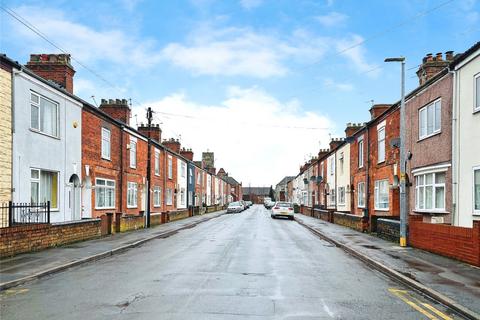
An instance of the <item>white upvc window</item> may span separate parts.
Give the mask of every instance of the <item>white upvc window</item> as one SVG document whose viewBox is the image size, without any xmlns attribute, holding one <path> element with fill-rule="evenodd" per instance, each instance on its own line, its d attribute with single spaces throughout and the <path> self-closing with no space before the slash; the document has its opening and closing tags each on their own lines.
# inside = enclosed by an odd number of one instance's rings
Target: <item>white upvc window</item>
<svg viewBox="0 0 480 320">
<path fill-rule="evenodd" d="M 330 175 L 333 176 L 335 172 L 335 162 L 333 157 L 329 159 L 330 163 Z"/>
<path fill-rule="evenodd" d="M 197 180 L 196 178 L 197 181 L 197 185 L 200 185 L 201 183 L 201 172 L 198 172 L 197 175 Z"/>
<path fill-rule="evenodd" d="M 180 193 L 180 199 L 181 205 L 185 205 L 186 201 L 185 202 L 186 198 L 185 200 L 186 193 L 185 195 L 185 188 L 181 188 Z"/>
<path fill-rule="evenodd" d="M 168 155 L 168 177 L 169 179 L 173 179 L 173 160 L 171 155 Z"/>
<path fill-rule="evenodd" d="M 193 205 L 193 193 L 194 192 L 190 191 L 188 193 L 188 205 L 191 206 Z"/>
<path fill-rule="evenodd" d="M 160 174 L 160 151 L 157 149 L 155 149 L 154 164 L 154 169 L 155 175 L 159 176 Z"/>
<path fill-rule="evenodd" d="M 340 175 L 343 175 L 344 171 L 344 152 L 341 152 L 339 156 L 339 161 L 340 171 Z"/>
<path fill-rule="evenodd" d="M 136 138 L 130 137 L 130 168 L 136 168 L 137 164 L 137 142 Z"/>
<path fill-rule="evenodd" d="M 59 183 L 58 179 L 59 175 L 58 172 L 36 169 L 31 168 L 31 199 L 30 201 L 32 204 L 45 203 L 50 200 L 50 206 L 51 210 L 58 210 L 58 198 L 59 194 L 58 183 Z"/>
<path fill-rule="evenodd" d="M 480 166 L 478 166 L 473 168 L 473 212 L 476 214 L 480 214 Z"/>
<path fill-rule="evenodd" d="M 173 198 L 172 189 L 168 188 L 166 190 L 166 205 L 172 205 L 173 203 Z"/>
<path fill-rule="evenodd" d="M 345 203 L 345 187 L 339 187 L 338 190 L 338 204 L 344 205 Z"/>
<path fill-rule="evenodd" d="M 181 162 L 181 177 L 184 178 L 186 177 L 186 164 L 183 162 Z"/>
<path fill-rule="evenodd" d="M 115 181 L 113 180 L 105 179 L 101 178 L 97 178 L 95 184 L 95 209 L 115 209 Z"/>
<path fill-rule="evenodd" d="M 364 166 L 364 140 L 362 139 L 358 141 L 358 167 L 361 168 Z"/>
<path fill-rule="evenodd" d="M 433 172 L 422 174 L 415 175 L 415 189 L 416 195 L 415 200 L 415 206 L 416 210 L 421 211 L 436 211 L 445 212 L 445 171 L 441 172 Z"/>
<path fill-rule="evenodd" d="M 30 104 L 31 108 L 30 121 L 30 128 L 34 130 L 53 137 L 59 137 L 59 107 L 58 103 L 52 100 L 31 91 L 30 94 Z"/>
<path fill-rule="evenodd" d="M 374 198 L 375 202 L 375 210 L 388 210 L 389 208 L 389 184 L 388 180 L 379 180 L 375 182 Z"/>
<path fill-rule="evenodd" d="M 441 131 L 441 98 L 424 107 L 419 110 L 419 139 L 423 139 L 436 134 Z"/>
<path fill-rule="evenodd" d="M 474 112 L 480 111 L 480 73 L 479 73 L 474 76 Z"/>
<path fill-rule="evenodd" d="M 365 208 L 365 182 L 359 182 L 357 188 L 357 203 L 359 208 Z"/>
<path fill-rule="evenodd" d="M 153 203 L 154 207 L 160 207 L 161 205 L 161 187 L 157 186 L 155 186 L 153 190 Z"/>
<path fill-rule="evenodd" d="M 331 189 L 330 192 L 330 200 L 331 204 L 334 204 L 336 200 L 335 193 L 335 189 Z"/>
<path fill-rule="evenodd" d="M 137 208 L 137 183 L 133 182 L 128 182 L 127 185 L 127 208 Z"/>
<path fill-rule="evenodd" d="M 383 126 L 377 129 L 378 143 L 377 145 L 378 157 L 378 161 L 376 162 L 380 163 L 385 161 L 385 135 L 386 131 L 385 126 Z"/>
<path fill-rule="evenodd" d="M 111 154 L 111 133 L 109 129 L 101 127 L 101 140 L 102 138 L 101 145 L 101 156 L 103 159 L 110 160 Z"/>
<path fill-rule="evenodd" d="M 193 169 L 191 168 L 189 168 L 189 184 L 193 184 Z"/>
</svg>

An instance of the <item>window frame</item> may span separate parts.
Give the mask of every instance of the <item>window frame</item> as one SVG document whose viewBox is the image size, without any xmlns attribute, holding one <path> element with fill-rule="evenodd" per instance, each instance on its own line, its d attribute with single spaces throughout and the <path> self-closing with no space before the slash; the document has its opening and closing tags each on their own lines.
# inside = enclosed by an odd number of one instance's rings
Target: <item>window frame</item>
<svg viewBox="0 0 480 320">
<path fill-rule="evenodd" d="M 446 176 L 447 170 L 437 170 L 435 171 L 431 171 L 419 172 L 414 174 L 415 186 L 415 212 L 424 212 L 428 213 L 433 212 L 446 213 L 446 197 L 447 199 L 446 190 L 447 185 L 446 180 Z M 436 208 L 436 189 L 442 187 L 443 187 L 444 191 L 443 204 L 443 208 Z M 432 208 L 427 210 L 426 206 L 426 187 L 432 187 Z M 419 194 L 422 187 L 423 189 L 423 204 L 424 208 L 419 208 Z M 442 172 L 445 176 L 443 183 L 437 183 L 437 179 L 436 175 Z M 426 183 L 426 176 L 432 174 L 433 174 L 432 181 L 431 185 Z M 423 178 L 423 184 L 419 185 L 417 181 L 420 176 L 424 177 Z"/>
<path fill-rule="evenodd" d="M 480 207 L 479 209 L 475 209 L 475 172 L 478 171 L 480 172 L 480 165 L 478 166 L 474 166 L 472 169 L 472 213 L 475 215 L 480 215 Z M 480 77 L 480 74 L 479 75 Z"/>
<path fill-rule="evenodd" d="M 363 168 L 364 164 L 364 142 L 363 138 L 357 142 L 358 146 L 357 148 L 358 152 L 358 168 Z"/>
<path fill-rule="evenodd" d="M 130 141 L 129 146 L 130 144 L 129 157 L 129 164 L 130 168 L 135 169 L 137 168 L 137 139 L 133 137 L 130 137 Z M 134 153 L 134 155 L 132 158 L 132 153 Z"/>
<path fill-rule="evenodd" d="M 60 113 L 59 103 L 56 101 L 38 93 L 30 89 L 30 97 L 29 101 L 30 109 L 30 122 L 29 126 L 31 131 L 50 137 L 58 139 L 60 138 L 60 116 L 59 111 Z M 56 109 L 56 135 L 49 134 L 41 130 L 41 100 L 42 98 L 50 102 L 55 105 Z M 38 128 L 32 127 L 32 106 L 35 106 L 37 109 L 37 116 Z M 38 97 L 38 102 L 34 102 L 32 99 L 32 95 Z"/>
<path fill-rule="evenodd" d="M 346 199 L 346 189 L 343 185 L 342 187 L 338 187 L 338 204 L 341 205 L 345 205 Z"/>
<path fill-rule="evenodd" d="M 182 178 L 186 178 L 186 163 L 182 161 L 181 162 L 181 166 L 180 164 L 181 170 L 181 176 Z"/>
<path fill-rule="evenodd" d="M 53 211 L 59 211 L 60 203 L 60 173 L 59 171 L 49 170 L 32 167 L 30 169 L 30 199 L 31 197 L 31 186 L 32 182 L 34 183 L 38 183 L 37 193 L 37 197 L 38 201 L 40 200 L 40 197 L 42 193 L 41 174 L 43 172 L 47 172 L 51 173 L 56 174 L 56 183 L 57 187 L 56 194 L 56 207 L 52 207 L 52 201 L 50 201 L 50 210 Z M 38 178 L 32 178 L 31 174 L 33 170 L 37 172 L 38 172 Z M 38 202 L 38 203 L 42 203 L 42 202 Z"/>
<path fill-rule="evenodd" d="M 173 157 L 170 155 L 168 155 L 168 161 L 167 159 L 168 165 L 168 179 L 173 179 Z"/>
<path fill-rule="evenodd" d="M 386 125 L 384 125 L 377 128 L 377 163 L 381 163 L 386 161 Z M 381 142 L 383 145 L 383 150 L 382 157 L 380 157 L 380 148 Z M 384 139 L 380 140 L 380 132 L 382 132 L 383 130 L 383 138 Z"/>
<path fill-rule="evenodd" d="M 95 209 L 98 210 L 111 209 L 115 209 L 116 197 L 116 184 L 115 180 L 104 178 L 95 178 Z M 97 191 L 99 188 L 108 189 L 113 189 L 113 206 L 98 206 L 97 203 L 97 198 L 98 194 Z M 99 186 L 98 181 L 101 180 L 105 181 L 105 185 Z M 107 182 L 113 182 L 113 187 L 107 185 Z M 106 204 L 106 201 L 103 202 Z M 106 198 L 105 196 L 104 201 Z"/>
<path fill-rule="evenodd" d="M 154 186 L 153 191 L 153 207 L 157 208 L 160 207 L 161 207 L 161 192 L 162 190 L 160 186 Z M 158 203 L 157 201 L 158 199 Z"/>
<path fill-rule="evenodd" d="M 128 181 L 127 184 L 127 208 L 131 209 L 136 208 L 138 208 L 138 184 L 135 182 Z M 130 201 L 129 193 L 131 192 L 132 189 L 134 191 L 134 195 L 132 199 L 133 201 L 134 199 L 134 204 L 129 203 Z M 135 186 L 135 188 L 132 188 L 132 186 Z"/>
<path fill-rule="evenodd" d="M 480 73 L 476 73 L 478 74 L 474 75 L 474 81 L 473 85 L 474 87 L 473 89 L 474 95 L 473 99 L 474 97 L 473 113 L 480 112 L 480 98 L 478 102 L 477 99 L 478 95 L 479 97 L 479 92 L 477 92 L 477 80 L 480 84 Z"/>
<path fill-rule="evenodd" d="M 155 149 L 154 154 L 154 173 L 156 176 L 160 176 L 160 151 L 157 149 Z"/>
<path fill-rule="evenodd" d="M 180 204 L 183 205 L 181 206 L 186 205 L 186 192 L 185 188 L 181 188 L 180 191 Z"/>
<path fill-rule="evenodd" d="M 357 184 L 357 207 L 360 208 L 364 208 L 366 207 L 365 200 L 365 182 L 362 181 Z M 362 187 L 364 188 L 360 188 L 360 185 L 364 186 Z M 362 192 L 360 195 L 360 190 L 362 190 Z M 361 199 L 361 203 L 360 201 Z"/>
<path fill-rule="evenodd" d="M 165 204 L 169 206 L 173 205 L 173 195 L 172 190 L 171 188 L 167 188 L 165 194 L 166 199 L 165 200 Z"/>
<path fill-rule="evenodd" d="M 111 133 L 110 129 L 103 127 L 101 129 L 101 158 L 107 160 L 111 160 Z M 108 131 L 108 155 L 105 155 L 104 152 L 104 143 L 106 143 L 107 139 L 105 139 L 104 133 L 107 133 Z"/>
<path fill-rule="evenodd" d="M 376 180 L 374 184 L 374 209 L 378 211 L 389 211 L 390 201 L 389 183 L 389 179 L 379 179 L 381 180 Z M 377 203 L 377 198 L 379 201 L 380 197 L 380 185 L 378 184 L 385 182 L 387 186 L 386 191 L 387 189 L 387 196 L 388 198 L 387 203 L 387 207 L 384 208 L 377 206 L 382 202 L 378 201 Z"/>
<path fill-rule="evenodd" d="M 419 141 L 441 133 L 441 128 L 442 126 L 441 122 L 442 118 L 441 113 L 442 115 L 442 104 L 441 97 L 430 102 L 429 103 L 418 110 L 418 125 L 419 123 L 418 132 L 418 137 Z M 433 108 L 433 128 L 434 126 L 432 133 L 428 134 L 428 108 Z M 439 127 L 437 130 L 435 127 L 436 122 L 437 124 L 436 111 L 436 104 L 440 102 L 440 110 L 439 114 L 440 116 Z M 421 121 L 422 117 L 421 116 L 422 111 L 426 111 L 425 122 L 425 135 L 422 135 L 422 131 L 421 130 L 422 126 Z"/>
</svg>

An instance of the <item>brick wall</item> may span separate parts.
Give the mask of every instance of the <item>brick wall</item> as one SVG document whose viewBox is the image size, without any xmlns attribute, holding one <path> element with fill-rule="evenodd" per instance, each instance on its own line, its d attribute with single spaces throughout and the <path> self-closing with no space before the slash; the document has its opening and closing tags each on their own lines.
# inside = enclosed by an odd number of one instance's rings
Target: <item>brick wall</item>
<svg viewBox="0 0 480 320">
<path fill-rule="evenodd" d="M 383 239 L 394 242 L 399 243 L 400 235 L 400 222 L 399 220 L 387 219 L 379 218 L 376 222 L 376 230 L 377 236 Z"/>
<path fill-rule="evenodd" d="M 422 217 L 414 216 L 409 217 L 409 245 L 421 249 L 462 261 L 478 266 L 480 266 L 480 222 L 475 220 L 473 228 L 456 227 L 448 225 L 425 223 L 421 221 Z"/>
<path fill-rule="evenodd" d="M 46 224 L 30 225 L 24 225 L 0 229 L 0 257 L 13 256 L 22 253 L 30 252 L 63 245 L 71 243 L 95 238 L 101 236 L 101 223 L 100 219 L 93 219 L 91 220 L 84 220 L 71 223 L 66 223 L 50 225 Z"/>
<path fill-rule="evenodd" d="M 337 212 L 333 212 L 333 222 L 336 224 L 348 227 L 352 229 L 354 229 L 361 232 L 366 231 L 367 227 L 367 224 L 364 218 L 360 216 L 356 215 L 349 214 Z"/>
<path fill-rule="evenodd" d="M 12 138 L 11 129 L 12 123 L 11 104 L 12 94 L 11 71 L 4 70 L 3 65 L 0 69 L 0 151 L 0 204 L 5 203 L 11 200 L 12 174 Z M 2 210 L 0 213 L 0 227 L 5 227 L 8 223 L 7 211 Z"/>
<path fill-rule="evenodd" d="M 120 232 L 124 232 L 133 230 L 142 229 L 144 228 L 144 216 L 136 216 L 129 215 L 125 216 L 120 217 Z"/>
<path fill-rule="evenodd" d="M 186 210 L 173 211 L 168 213 L 169 217 L 169 221 L 174 221 L 183 219 L 189 217 L 189 213 L 188 209 L 184 209 Z"/>
</svg>

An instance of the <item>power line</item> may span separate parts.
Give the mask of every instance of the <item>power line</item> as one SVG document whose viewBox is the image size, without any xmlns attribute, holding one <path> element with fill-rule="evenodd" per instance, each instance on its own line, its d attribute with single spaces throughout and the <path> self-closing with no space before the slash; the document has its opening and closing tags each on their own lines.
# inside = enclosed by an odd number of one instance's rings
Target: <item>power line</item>
<svg viewBox="0 0 480 320">
<path fill-rule="evenodd" d="M 415 15 L 401 22 L 372 35 L 369 37 L 356 43 L 341 50 L 331 54 L 331 57 L 337 56 L 342 54 L 357 47 L 380 37 L 400 27 L 405 25 L 409 22 L 425 16 L 429 14 L 454 1 L 455 0 L 448 0 L 426 10 L 418 13 Z M 299 69 L 299 70 L 303 70 L 320 63 L 324 61 L 325 57 L 310 64 Z"/>
</svg>

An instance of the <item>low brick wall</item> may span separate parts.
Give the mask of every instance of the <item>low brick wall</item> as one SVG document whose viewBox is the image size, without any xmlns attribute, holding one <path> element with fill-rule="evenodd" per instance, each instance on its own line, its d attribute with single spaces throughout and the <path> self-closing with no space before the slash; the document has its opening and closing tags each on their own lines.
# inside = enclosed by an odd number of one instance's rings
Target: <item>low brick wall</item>
<svg viewBox="0 0 480 320">
<path fill-rule="evenodd" d="M 144 228 L 145 224 L 145 220 L 144 216 L 123 215 L 125 216 L 121 216 L 120 221 L 120 232 L 124 232 L 128 231 L 141 229 Z"/>
<path fill-rule="evenodd" d="M 300 207 L 300 213 L 301 213 L 307 216 L 313 217 L 313 213 L 314 211 L 312 207 L 309 207 L 302 205 Z"/>
<path fill-rule="evenodd" d="M 90 219 L 67 223 L 27 225 L 17 226 L 0 229 L 0 257 L 6 257 L 28 252 L 37 251 L 44 249 L 63 245 L 75 242 L 96 238 L 101 236 L 101 219 Z"/>
<path fill-rule="evenodd" d="M 422 217 L 410 216 L 409 221 L 409 234 L 408 241 L 411 246 L 445 256 L 469 263 L 476 266 L 480 266 L 480 222 L 475 221 L 472 228 L 457 227 L 448 225 L 426 223 L 422 222 Z"/>
<path fill-rule="evenodd" d="M 314 217 L 325 221 L 330 222 L 332 221 L 333 213 L 329 212 L 328 210 L 318 209 L 314 209 Z"/>
<path fill-rule="evenodd" d="M 188 209 L 183 209 L 185 210 L 172 211 L 168 213 L 169 217 L 168 221 L 174 221 L 184 219 L 189 217 L 189 213 Z"/>
<path fill-rule="evenodd" d="M 383 239 L 394 242 L 399 243 L 400 237 L 400 221 L 391 219 L 380 218 L 376 220 L 376 230 L 377 236 Z"/>
<path fill-rule="evenodd" d="M 167 222 L 167 214 L 165 213 L 152 213 L 150 217 L 150 225 L 153 226 L 162 224 Z"/>
<path fill-rule="evenodd" d="M 333 222 L 336 224 L 348 227 L 352 229 L 354 229 L 361 232 L 366 231 L 367 227 L 367 225 L 365 219 L 361 216 L 344 213 L 337 212 L 333 212 Z"/>
</svg>

